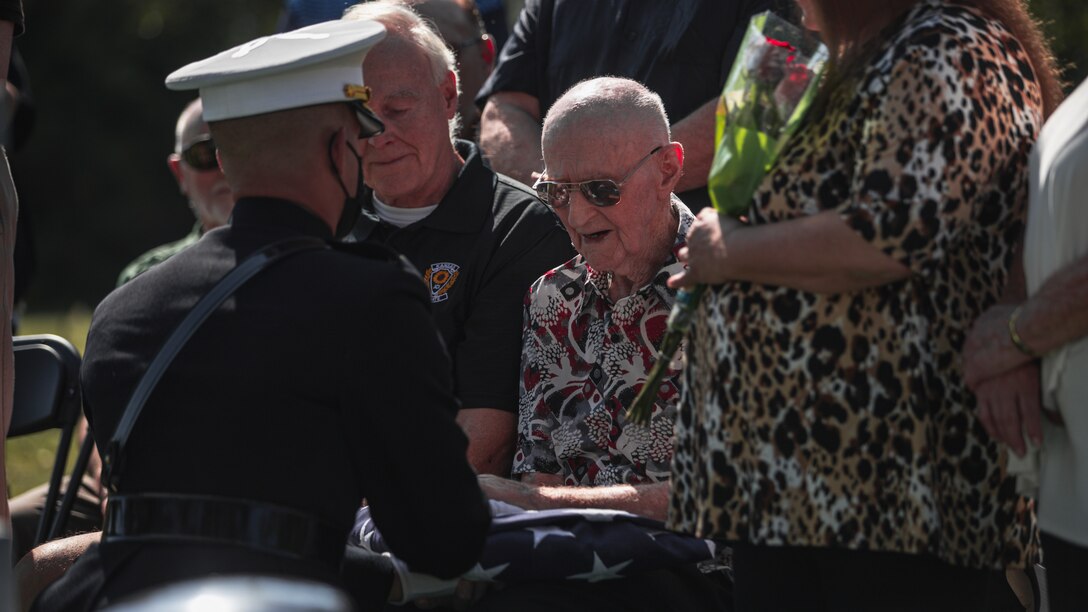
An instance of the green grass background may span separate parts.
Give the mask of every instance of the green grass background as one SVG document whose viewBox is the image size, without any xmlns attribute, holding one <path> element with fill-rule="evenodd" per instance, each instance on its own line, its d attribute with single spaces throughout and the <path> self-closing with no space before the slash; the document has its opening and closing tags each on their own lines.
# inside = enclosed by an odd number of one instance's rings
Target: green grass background
<svg viewBox="0 0 1088 612">
<path fill-rule="evenodd" d="M 6 460 L 9 494 L 14 496 L 48 480 L 59 439 L 59 429 L 7 440 Z M 83 353 L 91 312 L 85 308 L 74 308 L 67 312 L 57 313 L 28 314 L 20 320 L 18 334 L 23 335 L 51 333 L 61 336 L 69 340 Z M 69 469 L 78 451 L 77 441 L 73 440 L 73 449 L 69 454 Z"/>
</svg>

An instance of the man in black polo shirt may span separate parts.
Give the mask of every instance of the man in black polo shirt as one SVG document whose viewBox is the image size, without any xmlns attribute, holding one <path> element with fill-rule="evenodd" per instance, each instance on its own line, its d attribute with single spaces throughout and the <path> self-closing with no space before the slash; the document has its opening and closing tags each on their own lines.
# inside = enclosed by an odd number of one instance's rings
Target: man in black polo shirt
<svg viewBox="0 0 1088 612">
<path fill-rule="evenodd" d="M 508 475 L 514 446 L 521 339 L 521 313 L 525 293 L 535 279 L 574 256 L 570 240 L 551 212 L 525 186 L 496 174 L 483 163 L 475 144 L 450 138 L 455 131 L 458 93 L 455 59 L 439 37 L 412 10 L 381 0 L 352 7 L 345 19 L 372 19 L 385 25 L 388 35 L 364 59 L 363 71 L 372 87 L 371 106 L 387 128 L 383 134 L 369 139 L 362 153 L 365 179 L 370 192 L 354 234 L 357 240 L 383 243 L 405 254 L 419 269 L 427 284 L 435 319 L 453 360 L 456 394 L 462 403 L 457 420 L 469 436 L 469 462 L 481 473 Z"/>
</svg>

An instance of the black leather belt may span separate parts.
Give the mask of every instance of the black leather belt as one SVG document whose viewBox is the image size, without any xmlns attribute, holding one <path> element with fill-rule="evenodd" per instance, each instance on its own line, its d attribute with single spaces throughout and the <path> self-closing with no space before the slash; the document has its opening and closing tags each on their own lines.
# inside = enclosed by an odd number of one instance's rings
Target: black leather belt
<svg viewBox="0 0 1088 612">
<path fill-rule="evenodd" d="M 221 497 L 162 494 L 140 494 L 118 495 L 110 494 L 103 531 L 103 542 L 172 542 L 222 544 L 240 546 L 264 553 L 320 563 L 334 569 L 339 567 L 348 534 L 332 527 L 326 522 L 303 512 L 275 505 Z"/>
</svg>

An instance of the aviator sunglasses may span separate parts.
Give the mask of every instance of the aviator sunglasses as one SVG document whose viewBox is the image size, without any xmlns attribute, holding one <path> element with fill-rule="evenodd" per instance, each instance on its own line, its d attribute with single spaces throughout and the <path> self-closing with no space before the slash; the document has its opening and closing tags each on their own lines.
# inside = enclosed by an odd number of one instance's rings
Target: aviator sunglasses
<svg viewBox="0 0 1088 612">
<path fill-rule="evenodd" d="M 645 156 L 618 182 L 611 179 L 596 179 L 573 183 L 558 182 L 543 180 L 537 180 L 533 187 L 540 199 L 547 205 L 554 209 L 562 209 L 568 206 L 572 192 L 576 187 L 583 194 L 588 202 L 597 207 L 608 207 L 617 204 L 620 200 L 622 187 L 651 157 L 666 145 L 658 145 Z"/>
<path fill-rule="evenodd" d="M 218 162 L 216 156 L 216 146 L 213 139 L 210 135 L 205 135 L 193 142 L 181 152 L 180 156 L 185 163 L 196 170 L 203 171 L 208 171 L 218 169 Z"/>
</svg>

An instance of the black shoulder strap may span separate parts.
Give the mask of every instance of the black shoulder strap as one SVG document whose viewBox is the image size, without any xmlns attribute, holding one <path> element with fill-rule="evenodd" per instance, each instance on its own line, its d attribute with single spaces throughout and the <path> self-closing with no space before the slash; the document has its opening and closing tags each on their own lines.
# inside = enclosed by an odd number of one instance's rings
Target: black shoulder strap
<svg viewBox="0 0 1088 612">
<path fill-rule="evenodd" d="M 408 274 L 422 281 L 421 273 L 404 255 L 386 245 L 370 241 L 362 241 L 360 242 L 337 242 L 330 245 L 334 250 L 369 259 L 386 262 L 395 265 Z"/>
<path fill-rule="evenodd" d="M 108 446 L 103 462 L 103 480 L 112 492 L 116 492 L 122 469 L 125 446 L 148 398 L 165 372 L 180 350 L 204 321 L 213 312 L 242 285 L 258 273 L 273 263 L 296 253 L 329 247 L 325 241 L 312 237 L 299 237 L 285 240 L 272 244 L 249 256 L 227 274 L 199 301 L 174 330 L 153 360 L 131 396 Z"/>
</svg>

